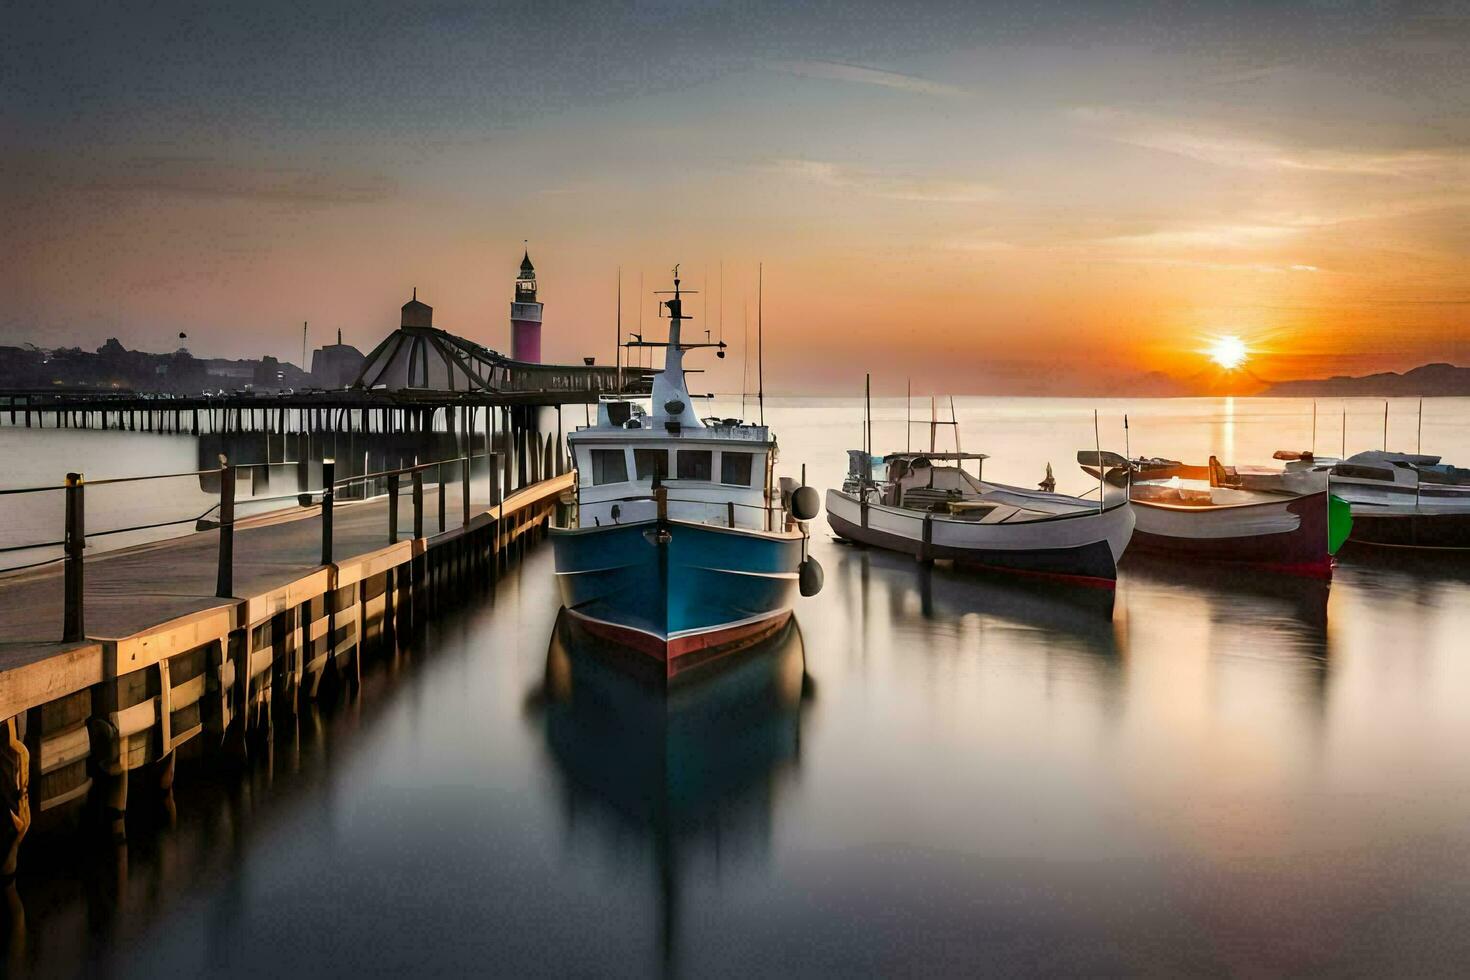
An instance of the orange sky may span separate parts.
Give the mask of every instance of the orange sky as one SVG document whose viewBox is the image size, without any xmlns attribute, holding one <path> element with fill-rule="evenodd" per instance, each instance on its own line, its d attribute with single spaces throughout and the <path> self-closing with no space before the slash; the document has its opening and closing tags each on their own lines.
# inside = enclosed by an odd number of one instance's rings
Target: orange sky
<svg viewBox="0 0 1470 980">
<path fill-rule="evenodd" d="M 286 81 L 263 74 L 292 51 L 263 46 L 262 61 L 210 61 L 209 44 L 266 44 L 253 24 L 209 25 L 195 65 L 129 63 L 129 39 L 99 23 L 81 44 L 33 37 L 37 74 L 0 120 L 17 136 L 5 150 L 1 342 L 96 346 L 111 335 L 141 349 L 167 349 L 184 329 L 196 354 L 300 358 L 300 321 L 310 320 L 315 344 L 338 330 L 365 350 L 387 332 L 412 288 L 436 307 L 436 323 L 496 348 L 509 347 L 506 308 L 523 238 L 529 237 L 546 307 L 546 358 L 610 357 L 616 267 L 624 268 L 625 327 L 637 321 L 637 287 L 665 288 L 669 266 L 682 261 L 687 285 L 705 286 L 717 327 L 719 262 L 725 267 L 724 330 L 735 351 L 706 378 L 710 388 L 739 390 L 741 308 L 755 305 L 755 263 L 765 262 L 768 389 L 852 391 L 871 370 L 886 388 L 964 392 L 1101 390 L 1156 370 L 1191 382 L 1208 364 L 1197 352 L 1209 335 L 1239 334 L 1256 353 L 1249 367 L 1262 380 L 1407 368 L 1432 359 L 1470 363 L 1470 104 L 1464 22 L 1364 15 L 1323 24 L 1301 15 L 1150 27 L 1126 14 L 1005 30 L 958 5 L 929 27 L 786 24 L 786 46 L 769 51 L 760 30 L 691 22 L 677 59 L 660 69 L 642 23 L 578 28 L 643 48 L 594 55 L 556 22 L 508 76 L 469 42 L 494 23 L 421 24 L 412 45 L 467 45 L 463 62 L 389 56 L 362 78 L 358 55 L 379 49 L 371 24 Z M 113 40 L 87 65 L 85 43 Z"/>
</svg>

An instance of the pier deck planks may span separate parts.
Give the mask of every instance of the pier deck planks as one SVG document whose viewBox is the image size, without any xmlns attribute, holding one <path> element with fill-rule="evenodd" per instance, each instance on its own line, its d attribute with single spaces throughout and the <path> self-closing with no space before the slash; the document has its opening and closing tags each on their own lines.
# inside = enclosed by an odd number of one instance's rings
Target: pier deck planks
<svg viewBox="0 0 1470 980">
<path fill-rule="evenodd" d="M 74 644 L 58 643 L 63 615 L 62 565 L 0 577 L 0 717 L 8 716 L 41 696 L 94 682 L 93 673 L 100 675 L 101 645 L 96 641 L 126 638 L 204 610 L 241 606 L 241 602 L 278 590 L 322 568 L 319 506 L 275 512 L 237 521 L 234 549 L 233 599 L 215 597 L 219 532 L 210 530 L 87 558 L 85 566 L 85 633 L 88 639 Z M 334 513 L 334 563 L 338 565 L 387 547 L 387 498 L 337 503 Z M 502 507 L 513 509 L 518 498 L 541 497 L 570 485 L 570 477 L 559 477 L 512 494 Z M 448 486 L 446 535 L 458 533 L 462 510 L 458 485 Z M 425 487 L 425 536 L 430 542 L 438 535 L 436 487 Z M 399 540 L 412 540 L 412 506 L 407 494 L 400 497 Z M 496 511 L 472 492 L 472 526 L 489 519 Z"/>
</svg>

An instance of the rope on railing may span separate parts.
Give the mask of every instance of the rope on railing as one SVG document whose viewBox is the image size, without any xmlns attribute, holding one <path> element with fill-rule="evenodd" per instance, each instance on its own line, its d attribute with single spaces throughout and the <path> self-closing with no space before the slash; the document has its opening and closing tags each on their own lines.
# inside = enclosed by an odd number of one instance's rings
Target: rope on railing
<svg viewBox="0 0 1470 980">
<path fill-rule="evenodd" d="M 482 459 L 499 454 L 488 453 L 471 454 L 416 464 L 410 466 L 347 477 L 333 483 L 334 487 L 349 485 L 353 483 L 395 475 L 405 475 L 449 464 L 470 460 Z"/>
<path fill-rule="evenodd" d="M 133 526 L 100 531 L 87 531 L 88 538 L 173 526 L 181 524 L 192 523 L 196 524 L 210 513 L 217 509 L 218 504 L 212 506 L 200 515 L 196 517 Z"/>
<path fill-rule="evenodd" d="M 0 575 L 32 569 L 56 563 L 65 560 L 67 556 L 63 554 L 48 559 L 44 559 L 36 562 L 15 566 L 10 566 L 0 570 Z"/>
<path fill-rule="evenodd" d="M 219 474 L 224 472 L 223 467 L 205 470 L 127 477 L 108 478 L 84 481 L 86 486 L 92 487 L 145 481 L 152 480 L 202 476 Z"/>
<path fill-rule="evenodd" d="M 8 495 L 58 491 L 67 489 L 63 484 L 56 486 L 50 486 L 0 489 L 0 495 Z"/>
<path fill-rule="evenodd" d="M 0 547 L 0 554 L 32 550 L 50 547 L 60 547 L 66 543 L 63 541 L 53 541 L 34 544 L 29 544 Z"/>
</svg>

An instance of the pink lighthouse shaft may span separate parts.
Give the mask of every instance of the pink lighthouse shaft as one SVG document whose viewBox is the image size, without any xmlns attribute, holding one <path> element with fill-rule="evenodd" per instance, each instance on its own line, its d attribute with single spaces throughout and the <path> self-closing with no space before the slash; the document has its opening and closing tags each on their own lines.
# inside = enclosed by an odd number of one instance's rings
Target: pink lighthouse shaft
<svg viewBox="0 0 1470 980">
<path fill-rule="evenodd" d="M 541 359 L 541 333 L 543 304 L 537 301 L 535 271 L 527 251 L 524 256 L 515 285 L 515 295 L 511 305 L 512 345 L 512 358 L 518 361 L 539 363 Z"/>
</svg>

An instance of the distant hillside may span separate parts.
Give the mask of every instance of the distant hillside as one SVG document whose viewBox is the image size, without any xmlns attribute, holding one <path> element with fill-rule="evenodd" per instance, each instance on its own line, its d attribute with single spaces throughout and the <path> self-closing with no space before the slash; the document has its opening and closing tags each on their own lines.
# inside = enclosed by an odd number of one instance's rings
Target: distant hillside
<svg viewBox="0 0 1470 980">
<path fill-rule="evenodd" d="M 1387 372 L 1360 377 L 1339 376 L 1327 379 L 1286 381 L 1274 384 L 1259 393 L 1266 396 L 1470 396 L 1470 367 L 1458 367 L 1444 362 L 1420 366 L 1404 373 Z"/>
</svg>

